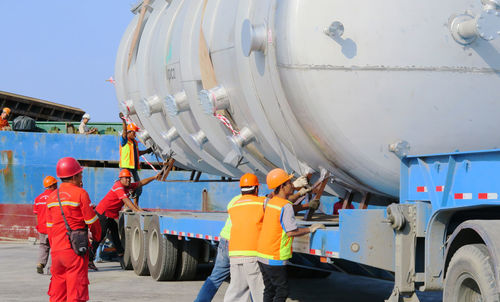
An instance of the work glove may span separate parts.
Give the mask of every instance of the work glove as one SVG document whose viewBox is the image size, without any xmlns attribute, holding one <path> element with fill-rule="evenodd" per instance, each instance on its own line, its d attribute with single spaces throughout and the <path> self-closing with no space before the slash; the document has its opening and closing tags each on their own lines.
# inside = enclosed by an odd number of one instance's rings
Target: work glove
<svg viewBox="0 0 500 302">
<path fill-rule="evenodd" d="M 320 200 L 318 199 L 314 199 L 310 201 L 308 207 L 310 208 L 308 209 L 314 210 L 314 211 L 318 209 L 320 204 Z"/>
<path fill-rule="evenodd" d="M 320 223 L 315 223 L 309 227 L 310 231 L 310 233 L 314 233 L 317 229 L 325 229 L 325 225 Z"/>
<path fill-rule="evenodd" d="M 300 196 L 303 196 L 310 192 L 313 189 L 311 188 L 301 188 L 298 192 Z"/>
<path fill-rule="evenodd" d="M 308 185 L 308 181 L 306 177 L 304 176 L 300 176 L 300 177 L 296 179 L 293 183 L 293 185 L 296 189 L 301 188 L 302 188 Z"/>
<path fill-rule="evenodd" d="M 153 149 L 151 147 L 147 149 L 144 151 L 148 154 L 149 154 L 153 153 Z"/>
</svg>

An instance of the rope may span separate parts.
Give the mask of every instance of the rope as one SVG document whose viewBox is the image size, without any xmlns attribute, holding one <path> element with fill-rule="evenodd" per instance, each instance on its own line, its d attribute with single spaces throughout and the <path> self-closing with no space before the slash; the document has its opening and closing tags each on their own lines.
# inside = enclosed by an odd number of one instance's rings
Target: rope
<svg viewBox="0 0 500 302">
<path fill-rule="evenodd" d="M 144 155 L 141 155 L 141 156 L 148 165 L 156 172 L 158 172 L 156 168 L 155 170 L 155 167 L 148 161 Z"/>
<path fill-rule="evenodd" d="M 224 116 L 215 112 L 214 111 L 214 116 L 228 128 L 232 133 L 235 136 L 239 135 L 239 132 L 235 130 L 228 119 Z"/>
</svg>

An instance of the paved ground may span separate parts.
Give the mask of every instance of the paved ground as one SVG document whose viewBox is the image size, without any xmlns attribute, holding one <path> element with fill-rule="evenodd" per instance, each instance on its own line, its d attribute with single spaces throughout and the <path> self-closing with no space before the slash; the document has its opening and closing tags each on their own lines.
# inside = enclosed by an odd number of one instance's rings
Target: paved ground
<svg viewBox="0 0 500 302">
<path fill-rule="evenodd" d="M 89 272 L 90 283 L 90 301 L 119 301 L 123 302 L 132 301 L 167 301 L 184 302 L 193 301 L 206 275 L 200 274 L 199 281 L 179 282 L 157 282 L 148 277 L 137 277 L 133 271 L 122 271 L 117 262 L 99 263 L 100 272 Z M 48 301 L 47 290 L 50 279 L 50 275 L 38 275 L 35 270 L 38 246 L 26 242 L 6 243 L 0 241 L 0 301 Z M 290 301 L 301 301 L 372 302 L 382 301 L 389 296 L 393 285 L 389 282 L 335 273 L 324 279 L 292 279 Z M 421 302 L 436 302 L 441 301 L 441 293 L 424 293 L 419 295 Z M 223 296 L 228 284 L 224 283 L 214 301 L 223 301 Z"/>
</svg>

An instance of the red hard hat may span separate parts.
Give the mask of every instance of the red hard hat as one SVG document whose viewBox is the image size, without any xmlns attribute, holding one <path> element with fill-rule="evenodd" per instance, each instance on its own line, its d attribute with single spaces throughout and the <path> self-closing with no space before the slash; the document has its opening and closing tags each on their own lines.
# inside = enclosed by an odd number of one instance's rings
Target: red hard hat
<svg viewBox="0 0 500 302">
<path fill-rule="evenodd" d="M 65 157 L 60 159 L 57 163 L 56 169 L 57 177 L 62 178 L 66 178 L 71 177 L 83 171 L 83 169 L 80 165 L 77 160 L 71 157 Z"/>
<path fill-rule="evenodd" d="M 277 168 L 272 170 L 267 174 L 266 181 L 269 189 L 274 189 L 285 183 L 286 181 L 290 180 L 293 176 L 293 174 L 289 175 L 282 169 Z"/>
<path fill-rule="evenodd" d="M 259 184 L 258 179 L 256 175 L 249 173 L 245 173 L 240 179 L 240 187 L 247 187 L 258 186 Z"/>
<path fill-rule="evenodd" d="M 132 176 L 129 170 L 128 169 L 124 169 L 122 170 L 121 170 L 119 174 L 119 178 L 124 177 L 132 177 Z"/>
<path fill-rule="evenodd" d="M 43 186 L 46 188 L 53 185 L 57 183 L 57 180 L 52 176 L 48 176 L 44 178 L 43 182 Z"/>
<path fill-rule="evenodd" d="M 136 132 L 139 131 L 139 127 L 134 124 L 135 123 L 131 123 L 127 125 L 127 129 L 128 131 L 132 131 Z"/>
</svg>

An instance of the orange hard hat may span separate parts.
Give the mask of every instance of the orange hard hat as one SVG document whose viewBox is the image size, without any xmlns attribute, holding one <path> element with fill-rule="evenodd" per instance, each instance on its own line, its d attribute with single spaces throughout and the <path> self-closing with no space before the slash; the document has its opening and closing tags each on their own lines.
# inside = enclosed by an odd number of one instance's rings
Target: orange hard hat
<svg viewBox="0 0 500 302">
<path fill-rule="evenodd" d="M 46 176 L 43 181 L 43 185 L 45 188 L 49 188 L 48 187 L 53 185 L 57 183 L 57 180 L 52 176 Z"/>
<path fill-rule="evenodd" d="M 139 127 L 138 127 L 133 123 L 131 123 L 127 125 L 127 129 L 128 131 L 132 131 L 136 132 L 139 131 Z"/>
<path fill-rule="evenodd" d="M 5 112 L 8 114 L 12 113 L 11 112 L 11 109 L 7 107 L 4 107 L 3 110 Z"/>
<path fill-rule="evenodd" d="M 129 170 L 128 169 L 124 169 L 122 170 L 121 170 L 119 174 L 119 178 L 124 177 L 132 177 L 132 176 Z"/>
<path fill-rule="evenodd" d="M 266 181 L 269 189 L 274 189 L 278 187 L 293 177 L 293 174 L 290 175 L 283 170 L 284 169 L 277 168 L 272 170 L 267 174 Z"/>
<path fill-rule="evenodd" d="M 248 187 L 257 186 L 260 184 L 256 175 L 249 173 L 245 173 L 240 179 L 240 187 Z"/>
<path fill-rule="evenodd" d="M 62 178 L 68 178 L 78 174 L 79 173 L 83 171 L 83 169 L 80 165 L 77 160 L 71 157 L 65 157 L 60 159 L 57 163 L 56 170 L 57 177 Z"/>
</svg>

